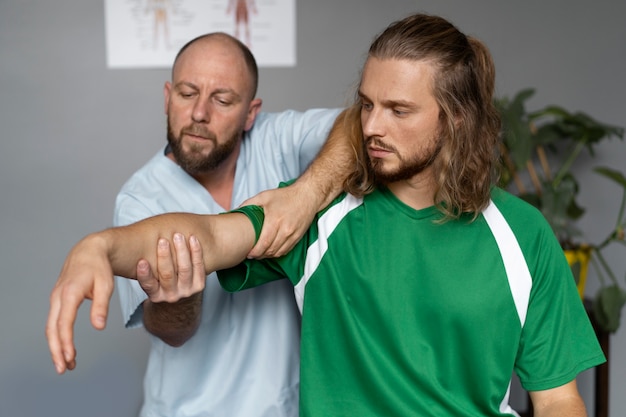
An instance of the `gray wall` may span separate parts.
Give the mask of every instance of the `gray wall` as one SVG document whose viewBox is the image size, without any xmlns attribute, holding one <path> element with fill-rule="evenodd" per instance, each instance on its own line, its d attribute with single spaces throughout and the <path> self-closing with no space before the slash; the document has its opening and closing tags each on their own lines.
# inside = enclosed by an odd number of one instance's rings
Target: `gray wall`
<svg viewBox="0 0 626 417">
<path fill-rule="evenodd" d="M 114 198 L 123 181 L 164 143 L 162 85 L 169 75 L 167 70 L 107 70 L 105 65 L 104 16 L 102 1 L 60 0 L 0 0 L 0 124 L 4 149 L 0 154 L 0 264 L 2 268 L 0 299 L 0 412 L 1 417 L 30 416 L 134 416 L 141 398 L 141 380 L 148 344 L 141 331 L 123 331 L 116 294 L 113 299 L 108 326 L 104 332 L 93 331 L 88 322 L 88 302 L 81 309 L 76 329 L 79 367 L 69 375 L 57 376 L 51 364 L 44 335 L 49 293 L 67 252 L 84 234 L 110 225 Z M 568 0 L 504 2 L 500 0 L 456 1 L 300 0 L 297 5 L 298 68 L 262 70 L 260 94 L 267 110 L 342 105 L 350 96 L 364 53 L 372 37 L 392 21 L 412 11 L 425 11 L 450 17 L 462 30 L 482 38 L 491 48 L 498 68 L 498 94 L 509 95 L 528 85 L 539 89 L 530 106 L 539 107 L 553 102 L 587 112 L 607 122 L 626 126 L 626 42 L 626 2 Z M 582 203 L 598 215 L 585 220 L 583 227 L 592 238 L 611 225 L 619 196 L 603 193 L 604 183 L 589 173 L 584 174 Z M 611 416 L 623 416 L 626 409 L 626 325 L 611 339 Z M 603 145 L 597 154 L 609 165 L 626 167 L 626 145 L 617 141 Z M 622 275 L 626 268 L 626 257 L 616 252 L 611 259 Z M 589 374 L 582 376 L 580 386 L 587 399 L 592 389 Z M 591 277 L 588 291 L 591 295 L 597 287 L 597 278 Z M 583 163 L 577 170 L 589 171 L 591 164 Z"/>
</svg>

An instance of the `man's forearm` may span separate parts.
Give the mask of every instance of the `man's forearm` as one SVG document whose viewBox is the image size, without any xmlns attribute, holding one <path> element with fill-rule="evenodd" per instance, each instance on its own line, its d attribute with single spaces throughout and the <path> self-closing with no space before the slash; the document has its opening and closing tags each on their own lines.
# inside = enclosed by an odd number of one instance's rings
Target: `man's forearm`
<svg viewBox="0 0 626 417">
<path fill-rule="evenodd" d="M 306 189 L 306 194 L 317 197 L 317 203 L 318 211 L 325 207 L 341 192 L 344 182 L 353 170 L 355 162 L 355 156 L 350 139 L 353 129 L 360 127 L 360 122 L 354 108 L 350 108 L 341 112 L 333 124 L 327 140 L 316 158 L 300 177 L 296 181 L 293 185 Z"/>
<path fill-rule="evenodd" d="M 148 218 L 127 226 L 112 228 L 95 234 L 91 237 L 101 241 L 104 246 L 114 274 L 120 276 L 128 278 L 136 278 L 136 267 L 139 259 L 146 259 L 152 268 L 156 269 L 156 246 L 159 239 L 163 238 L 172 241 L 174 233 L 178 232 L 188 237 L 192 235 L 198 238 L 202 246 L 206 274 L 216 270 L 231 267 L 242 261 L 255 241 L 255 233 L 252 225 L 245 215 L 238 213 L 218 215 L 201 215 L 185 213 L 169 213 Z"/>
<path fill-rule="evenodd" d="M 545 408 L 539 410 L 534 412 L 535 417 L 587 417 L 588 415 L 586 409 L 582 400 L 571 400 L 573 401 L 566 402 L 564 401 L 559 404 L 555 404 Z"/>
<path fill-rule="evenodd" d="M 198 252 L 202 251 L 203 261 L 198 260 L 200 265 L 204 262 L 204 273 L 236 265 L 244 259 L 255 242 L 255 230 L 249 219 L 242 213 L 207 216 L 189 214 L 171 213 L 146 219 L 132 225 L 108 229 L 88 236 L 75 245 L 67 256 L 50 297 L 50 310 L 46 327 L 46 335 L 54 364 L 59 374 L 76 366 L 73 338 L 73 327 L 78 310 L 83 300 L 92 299 L 91 321 L 95 328 L 101 329 L 105 327 L 109 302 L 114 286 L 113 275 L 136 279 L 138 265 L 142 259 L 148 262 L 153 271 L 157 271 L 157 250 L 159 238 L 171 239 L 176 232 L 197 238 L 200 244 L 192 243 Z M 141 261 L 143 271 L 149 267 Z M 174 241 L 182 242 L 182 238 Z M 194 268 L 197 272 L 202 268 Z"/>
<path fill-rule="evenodd" d="M 537 417 L 587 417 L 586 409 L 583 401 L 578 392 L 575 379 L 561 386 L 543 391 L 531 391 L 529 394 L 533 404 L 534 414 Z"/>
</svg>

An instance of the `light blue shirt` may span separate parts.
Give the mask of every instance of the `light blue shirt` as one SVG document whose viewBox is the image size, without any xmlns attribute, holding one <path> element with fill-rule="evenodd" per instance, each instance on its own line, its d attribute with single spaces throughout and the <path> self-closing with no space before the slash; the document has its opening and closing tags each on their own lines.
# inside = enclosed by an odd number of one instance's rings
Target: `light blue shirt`
<svg viewBox="0 0 626 417">
<path fill-rule="evenodd" d="M 294 417 L 298 416 L 300 316 L 294 302 L 293 289 L 285 279 L 253 290 L 230 294 L 221 289 L 215 275 L 210 274 L 204 293 L 201 323 L 197 333 L 181 347 L 173 348 L 153 336 L 144 382 L 144 401 L 140 417 Z M 264 190 L 278 186 L 279 182 L 297 177 L 317 155 L 339 110 L 319 110 L 303 112 L 261 113 L 243 141 L 237 163 L 232 201 L 232 207 L 236 207 L 246 199 Z M 208 191 L 160 151 L 128 180 L 116 199 L 114 225 L 125 225 L 160 213 L 180 211 L 208 214 L 226 211 L 213 200 Z M 147 297 L 135 280 L 116 278 L 123 316 L 127 327 L 142 327 L 142 303 Z"/>
</svg>

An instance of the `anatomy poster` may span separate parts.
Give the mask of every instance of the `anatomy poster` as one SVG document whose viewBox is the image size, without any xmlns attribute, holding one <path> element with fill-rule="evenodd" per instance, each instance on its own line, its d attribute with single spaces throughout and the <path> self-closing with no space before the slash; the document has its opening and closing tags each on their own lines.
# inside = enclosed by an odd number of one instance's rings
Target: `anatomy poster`
<svg viewBox="0 0 626 417">
<path fill-rule="evenodd" d="M 210 32 L 220 31 L 235 36 L 251 49 L 260 67 L 287 67 L 296 65 L 295 14 L 295 0 L 105 0 L 105 18 L 107 65 L 110 68 L 170 68 L 177 52 L 186 42 L 199 35 Z"/>
</svg>

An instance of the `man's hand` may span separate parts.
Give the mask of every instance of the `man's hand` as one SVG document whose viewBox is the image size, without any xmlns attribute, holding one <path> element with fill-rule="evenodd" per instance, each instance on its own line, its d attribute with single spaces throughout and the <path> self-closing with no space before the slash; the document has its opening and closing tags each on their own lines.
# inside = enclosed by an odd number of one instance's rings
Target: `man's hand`
<svg viewBox="0 0 626 417">
<path fill-rule="evenodd" d="M 244 214 L 238 213 L 210 216 L 185 213 L 170 213 L 151 217 L 130 225 L 112 228 L 88 235 L 71 250 L 62 269 L 57 282 L 50 296 L 50 309 L 46 329 L 46 334 L 53 362 L 59 374 L 74 368 L 76 352 L 73 342 L 73 327 L 80 304 L 86 299 L 92 299 L 91 322 L 96 329 L 104 329 L 107 317 L 109 302 L 114 289 L 114 275 L 133 279 L 137 279 L 137 264 L 141 266 L 143 285 L 154 299 L 169 299 L 174 284 L 165 278 L 156 285 L 154 278 L 147 276 L 146 265 L 139 260 L 145 260 L 158 272 L 155 244 L 163 237 L 168 239 L 178 231 L 187 236 L 193 235 L 210 248 L 211 252 L 203 253 L 199 243 L 197 247 L 192 239 L 191 258 L 197 248 L 199 262 L 191 275 L 191 279 L 177 279 L 175 285 L 178 298 L 204 287 L 205 271 L 213 271 L 234 266 L 243 260 L 254 244 L 255 234 L 254 227 Z M 186 244 L 182 239 L 173 246 Z"/>
<path fill-rule="evenodd" d="M 286 187 L 264 191 L 245 201 L 242 205 L 256 205 L 264 208 L 265 218 L 261 233 L 256 244 L 247 256 L 258 259 L 283 256 L 291 250 L 307 230 L 319 208 L 319 202 L 306 193 L 305 187 L 300 183 L 296 182 Z"/>
<path fill-rule="evenodd" d="M 91 314 L 91 323 L 96 329 L 101 330 L 105 328 L 108 312 L 109 301 L 114 289 L 114 279 L 105 244 L 97 235 L 90 235 L 78 243 L 71 251 L 66 259 L 56 284 L 52 291 L 50 298 L 50 309 L 46 329 L 46 335 L 53 362 L 58 373 L 61 374 L 68 370 L 74 369 L 76 365 L 76 352 L 73 340 L 73 328 L 78 310 L 84 299 L 92 299 Z"/>
<path fill-rule="evenodd" d="M 171 346 L 176 347 L 181 346 L 194 335 L 200 323 L 202 304 L 202 297 L 206 282 L 206 275 L 203 260 L 201 245 L 196 237 L 190 236 L 188 247 L 182 234 L 176 232 L 173 238 L 174 254 L 170 249 L 170 243 L 165 239 L 159 239 L 157 246 L 156 270 L 154 275 L 148 261 L 144 259 L 140 260 L 137 265 L 137 280 L 149 298 L 143 305 L 144 312 L 143 317 L 144 327 L 152 334 Z"/>
<path fill-rule="evenodd" d="M 168 240 L 163 238 L 158 240 L 157 249 L 157 270 L 154 276 L 148 261 L 144 259 L 140 260 L 137 265 L 137 280 L 151 302 L 156 303 L 174 303 L 203 291 L 205 287 L 206 281 L 202 255 L 202 248 L 197 238 L 193 236 L 189 238 L 189 248 L 184 236 L 180 233 L 175 233 L 173 237 L 174 253 L 174 258 Z"/>
<path fill-rule="evenodd" d="M 318 156 L 298 179 L 290 186 L 274 190 L 265 191 L 245 201 L 242 205 L 254 204 L 264 208 L 265 219 L 261 233 L 256 244 L 248 254 L 249 258 L 279 257 L 289 252 L 300 239 L 313 221 L 315 214 L 327 206 L 341 192 L 344 181 L 349 177 L 355 164 L 355 155 L 351 139 L 361 134 L 360 115 L 360 107 L 354 106 L 345 110 L 337 117 L 328 137 Z"/>
</svg>

